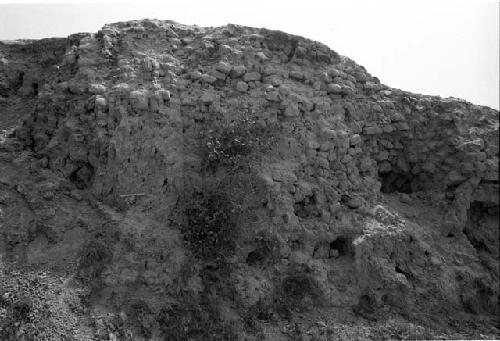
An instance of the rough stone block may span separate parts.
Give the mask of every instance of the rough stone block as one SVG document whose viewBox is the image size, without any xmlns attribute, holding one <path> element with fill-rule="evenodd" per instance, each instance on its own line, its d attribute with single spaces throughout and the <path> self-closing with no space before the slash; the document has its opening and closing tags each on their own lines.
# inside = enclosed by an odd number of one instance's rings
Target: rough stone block
<svg viewBox="0 0 500 341">
<path fill-rule="evenodd" d="M 215 76 L 207 74 L 202 74 L 201 79 L 204 82 L 209 84 L 213 84 L 217 79 Z"/>
<path fill-rule="evenodd" d="M 200 99 L 203 104 L 212 104 L 214 102 L 215 98 L 214 94 L 206 91 L 206 92 L 203 93 Z"/>
<path fill-rule="evenodd" d="M 223 74 L 228 75 L 232 69 L 232 66 L 228 63 L 222 61 L 216 66 L 216 70 L 223 73 Z"/>
<path fill-rule="evenodd" d="M 342 89 L 344 89 L 338 84 L 330 83 L 332 84 L 328 84 L 327 88 L 327 92 L 330 94 L 338 94 L 342 93 Z"/>
<path fill-rule="evenodd" d="M 248 84 L 246 82 L 242 81 L 238 81 L 236 85 L 236 89 L 240 92 L 244 93 L 245 92 L 248 90 Z"/>
<path fill-rule="evenodd" d="M 294 80 L 301 81 L 305 79 L 304 74 L 302 72 L 293 70 L 289 73 L 289 77 Z"/>
<path fill-rule="evenodd" d="M 355 146 L 359 145 L 362 141 L 362 139 L 360 135 L 359 134 L 355 134 L 350 137 L 350 144 L 351 146 Z"/>
<path fill-rule="evenodd" d="M 246 67 L 242 65 L 237 65 L 232 68 L 230 72 L 230 77 L 234 79 L 234 78 L 238 78 L 242 76 L 246 73 Z"/>
<path fill-rule="evenodd" d="M 395 130 L 404 131 L 409 130 L 410 128 L 408 123 L 406 122 L 395 122 L 397 123 L 393 123 L 392 125 Z"/>
<path fill-rule="evenodd" d="M 269 59 L 264 52 L 260 51 L 255 54 L 256 59 L 260 61 L 261 62 L 263 62 Z"/>
<path fill-rule="evenodd" d="M 148 109 L 148 104 L 149 92 L 146 90 L 136 90 L 131 92 L 129 96 L 131 100 L 131 104 L 133 108 L 137 109 L 142 110 Z"/>
<path fill-rule="evenodd" d="M 221 80 L 225 80 L 226 78 L 226 74 L 217 70 L 212 70 L 211 73 L 211 75 L 217 79 Z"/>
<path fill-rule="evenodd" d="M 334 68 L 329 68 L 327 71 L 328 76 L 330 76 L 332 78 L 339 77 L 341 75 L 340 71 Z"/>
<path fill-rule="evenodd" d="M 385 125 L 382 127 L 383 133 L 390 133 L 394 131 L 395 129 L 390 125 Z"/>
<path fill-rule="evenodd" d="M 243 80 L 246 82 L 254 81 L 258 81 L 261 80 L 261 74 L 257 72 L 249 72 L 251 73 L 247 73 L 243 76 Z"/>
<path fill-rule="evenodd" d="M 368 135 L 372 135 L 381 134 L 383 132 L 381 128 L 377 126 L 368 126 L 370 127 L 365 127 L 363 128 L 363 132 Z"/>
<path fill-rule="evenodd" d="M 300 114 L 300 112 L 297 104 L 296 103 L 292 103 L 286 107 L 284 114 L 285 117 L 298 117 Z"/>
</svg>

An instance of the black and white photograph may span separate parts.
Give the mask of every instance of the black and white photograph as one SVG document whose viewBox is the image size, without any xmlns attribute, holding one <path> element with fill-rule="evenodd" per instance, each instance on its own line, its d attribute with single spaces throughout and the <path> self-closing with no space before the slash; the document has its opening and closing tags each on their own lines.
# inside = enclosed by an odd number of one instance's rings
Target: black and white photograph
<svg viewBox="0 0 500 341">
<path fill-rule="evenodd" d="M 500 2 L 496 0 L 157 0 L 0 0 L 0 341 L 374 341 L 397 340 L 500 340 L 499 275 L 499 171 Z"/>
</svg>

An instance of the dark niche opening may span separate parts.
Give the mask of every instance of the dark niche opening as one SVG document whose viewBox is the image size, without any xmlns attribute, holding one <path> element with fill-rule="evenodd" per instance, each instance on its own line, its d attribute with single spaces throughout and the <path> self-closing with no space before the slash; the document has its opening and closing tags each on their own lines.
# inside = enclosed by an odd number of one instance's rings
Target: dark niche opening
<svg viewBox="0 0 500 341">
<path fill-rule="evenodd" d="M 22 71 L 18 73 L 18 75 L 17 79 L 15 79 L 13 86 L 16 89 L 20 88 L 22 86 L 24 78 L 25 73 L 26 72 Z"/>
<path fill-rule="evenodd" d="M 371 296 L 366 294 L 361 296 L 360 295 L 357 305 L 353 307 L 354 312 L 359 315 L 366 317 L 367 317 L 375 312 L 376 303 L 375 299 Z"/>
<path fill-rule="evenodd" d="M 261 266 L 269 264 L 267 263 L 272 263 L 273 255 L 273 250 L 266 246 L 262 246 L 248 253 L 247 257 L 246 262 L 249 266 Z"/>
<path fill-rule="evenodd" d="M 491 240 L 488 230 L 491 228 L 496 228 L 498 220 L 499 208 L 498 204 L 477 201 L 473 201 L 468 211 L 468 218 L 464 228 L 463 232 L 470 243 L 478 252 L 485 252 L 492 253 L 498 249 L 498 241 Z"/>
<path fill-rule="evenodd" d="M 34 96 L 37 96 L 39 92 L 39 87 L 38 83 L 33 83 L 32 88 L 33 86 L 33 92 Z"/>
<path fill-rule="evenodd" d="M 408 173 L 405 173 L 390 171 L 388 172 L 380 172 L 380 177 L 382 185 L 381 190 L 384 193 L 392 193 L 397 192 L 410 194 L 419 190 L 417 183 L 413 175 Z"/>
<path fill-rule="evenodd" d="M 330 243 L 330 251 L 329 253 L 331 258 L 341 257 L 345 257 L 346 256 L 350 257 L 354 256 L 354 248 L 352 244 L 352 238 L 344 236 L 340 236 Z"/>
<path fill-rule="evenodd" d="M 83 189 L 88 187 L 94 175 L 94 167 L 88 163 L 87 163 L 80 166 L 71 173 L 69 177 L 70 181 L 73 182 L 78 189 Z"/>
<path fill-rule="evenodd" d="M 294 211 L 296 216 L 300 218 L 304 218 L 316 217 L 320 216 L 320 214 L 317 205 L 316 199 L 314 194 L 312 195 L 307 196 L 302 200 L 294 203 Z"/>
<path fill-rule="evenodd" d="M 290 249 L 293 251 L 298 251 L 303 249 L 304 245 L 302 241 L 297 239 L 293 239 L 295 240 L 290 241 Z"/>
</svg>

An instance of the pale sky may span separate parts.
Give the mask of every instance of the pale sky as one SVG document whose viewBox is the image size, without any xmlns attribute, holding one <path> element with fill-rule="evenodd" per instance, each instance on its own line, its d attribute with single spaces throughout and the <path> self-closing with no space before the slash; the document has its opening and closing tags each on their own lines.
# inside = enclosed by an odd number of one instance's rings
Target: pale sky
<svg viewBox="0 0 500 341">
<path fill-rule="evenodd" d="M 131 2 L 108 0 L 98 2 L 59 0 L 57 4 L 52 1 L 10 1 L 0 0 L 0 39 L 63 37 L 76 32 L 96 32 L 106 23 L 135 19 L 152 18 L 173 20 L 185 24 L 195 24 L 201 26 L 220 26 L 229 23 L 275 29 L 317 40 L 366 67 L 367 71 L 389 86 L 422 94 L 459 97 L 474 103 L 499 108 L 499 2 L 486 0 L 416 0 L 412 1 L 398 0 L 317 1 L 313 0 L 292 1 L 266 0 L 190 0 L 160 1 L 146 0 Z"/>
</svg>

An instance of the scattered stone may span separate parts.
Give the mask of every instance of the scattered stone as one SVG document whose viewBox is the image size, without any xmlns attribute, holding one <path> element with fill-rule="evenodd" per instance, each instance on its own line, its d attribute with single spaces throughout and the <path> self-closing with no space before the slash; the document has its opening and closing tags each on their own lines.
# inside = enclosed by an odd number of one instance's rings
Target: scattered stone
<svg viewBox="0 0 500 341">
<path fill-rule="evenodd" d="M 337 84 L 331 83 L 332 84 L 328 84 L 328 93 L 334 94 L 338 94 L 342 92 L 342 88 L 341 86 Z"/>
<path fill-rule="evenodd" d="M 368 135 L 372 135 L 381 134 L 383 131 L 380 127 L 376 126 L 370 126 L 372 127 L 367 127 L 363 128 L 363 132 Z"/>
<path fill-rule="evenodd" d="M 248 88 L 248 84 L 246 82 L 242 81 L 238 81 L 236 85 L 236 89 L 240 92 L 243 92 L 241 93 L 247 92 Z"/>
<path fill-rule="evenodd" d="M 95 106 L 98 108 L 105 108 L 107 106 L 107 102 L 105 98 L 100 96 L 97 96 L 95 100 Z"/>
<path fill-rule="evenodd" d="M 299 71 L 292 71 L 289 73 L 289 77 L 292 79 L 300 81 L 304 80 L 304 78 L 305 78 L 303 73 Z"/>
<path fill-rule="evenodd" d="M 206 74 L 202 74 L 201 79 L 204 82 L 210 84 L 214 83 L 217 79 L 217 78 L 212 75 Z"/>
<path fill-rule="evenodd" d="M 129 97 L 130 97 L 132 106 L 136 109 L 143 110 L 148 109 L 148 91 L 146 90 L 135 90 L 131 92 Z"/>
<path fill-rule="evenodd" d="M 362 141 L 362 139 L 360 135 L 359 134 L 355 134 L 351 136 L 350 140 L 350 144 L 351 146 L 355 146 L 359 145 Z"/>
<path fill-rule="evenodd" d="M 266 92 L 266 100 L 270 101 L 271 102 L 275 102 L 277 103 L 281 101 L 281 99 L 278 91 L 274 90 L 275 89 L 271 87 L 271 90 L 267 91 Z"/>
<path fill-rule="evenodd" d="M 91 94 L 102 95 L 106 92 L 106 87 L 102 84 L 90 84 L 89 87 L 89 91 Z"/>
<path fill-rule="evenodd" d="M 327 71 L 327 75 L 331 77 L 333 79 L 340 76 L 340 71 L 337 71 L 339 70 L 333 68 L 329 68 Z"/>
<path fill-rule="evenodd" d="M 165 101 L 169 101 L 171 97 L 170 91 L 168 90 L 162 89 L 158 91 L 158 92 L 163 100 Z"/>
<path fill-rule="evenodd" d="M 341 200 L 348 208 L 353 209 L 357 209 L 361 207 L 362 206 L 362 202 L 359 197 L 355 197 L 348 195 L 342 195 L 342 200 Z"/>
<path fill-rule="evenodd" d="M 410 128 L 407 122 L 397 122 L 393 124 L 392 125 L 395 130 L 409 130 Z"/>
<path fill-rule="evenodd" d="M 221 61 L 218 65 L 217 64 L 216 70 L 226 75 L 227 75 L 231 72 L 232 68 L 230 64 Z"/>
<path fill-rule="evenodd" d="M 200 99 L 203 104 L 211 104 L 213 103 L 215 99 L 213 94 L 209 92 L 204 92 L 201 97 Z"/>
<path fill-rule="evenodd" d="M 296 117 L 300 116 L 300 111 L 297 104 L 293 103 L 286 107 L 284 114 L 285 117 L 290 117 L 288 118 L 295 117 Z"/>
<path fill-rule="evenodd" d="M 246 67 L 242 65 L 237 65 L 239 66 L 234 66 L 230 72 L 230 77 L 234 79 L 234 78 L 238 78 L 242 76 L 246 73 Z"/>
<path fill-rule="evenodd" d="M 211 75 L 217 79 L 221 80 L 225 80 L 226 78 L 226 74 L 222 72 L 215 70 L 214 69 L 211 73 Z"/>
<path fill-rule="evenodd" d="M 261 78 L 261 74 L 257 72 L 249 72 L 251 73 L 246 73 L 243 78 L 244 81 L 246 82 L 255 81 L 259 81 Z"/>
<path fill-rule="evenodd" d="M 266 53 L 261 52 L 257 52 L 255 56 L 256 56 L 256 57 L 259 61 L 264 62 L 269 59 L 265 54 Z"/>
<path fill-rule="evenodd" d="M 198 71 L 192 71 L 190 74 L 190 78 L 193 80 L 197 80 L 201 78 L 202 76 L 202 74 Z"/>
</svg>

